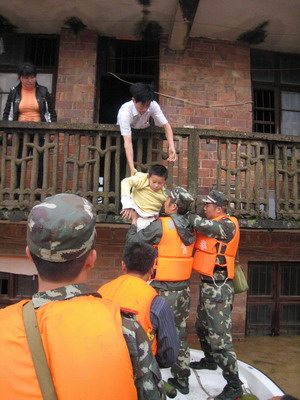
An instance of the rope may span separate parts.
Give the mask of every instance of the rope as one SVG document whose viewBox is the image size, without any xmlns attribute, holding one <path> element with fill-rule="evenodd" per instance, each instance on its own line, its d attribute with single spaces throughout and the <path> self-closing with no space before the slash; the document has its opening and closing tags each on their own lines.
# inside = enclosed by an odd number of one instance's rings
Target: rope
<svg viewBox="0 0 300 400">
<path fill-rule="evenodd" d="M 207 396 L 207 400 L 214 399 L 215 396 L 210 395 L 207 391 L 202 384 L 200 377 L 194 369 L 192 369 L 193 373 L 194 373 L 200 387 L 203 391 L 208 397 Z"/>
<path fill-rule="evenodd" d="M 240 106 L 248 104 L 254 104 L 252 103 L 254 102 L 250 101 L 239 103 L 233 103 L 225 104 L 210 105 L 206 105 L 188 100 L 183 98 L 181 98 L 174 96 L 169 95 L 159 92 L 154 92 L 154 93 L 164 97 L 183 102 L 189 104 L 194 105 L 200 108 L 220 108 L 231 107 Z M 121 78 L 115 74 L 111 72 L 107 73 L 113 76 L 119 80 L 125 83 L 132 85 L 134 83 L 125 80 Z"/>
</svg>

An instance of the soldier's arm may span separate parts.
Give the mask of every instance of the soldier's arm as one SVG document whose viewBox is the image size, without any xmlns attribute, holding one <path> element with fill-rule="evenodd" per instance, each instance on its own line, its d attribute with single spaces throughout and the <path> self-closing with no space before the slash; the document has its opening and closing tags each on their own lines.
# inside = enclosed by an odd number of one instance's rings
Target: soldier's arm
<svg viewBox="0 0 300 400">
<path fill-rule="evenodd" d="M 144 242 L 152 245 L 153 244 L 157 244 L 160 242 L 162 235 L 162 225 L 160 220 L 158 220 L 153 222 L 147 227 L 137 232 L 137 227 L 133 224 L 132 224 L 127 233 L 126 238 L 126 242 L 128 243 L 139 242 Z"/>
<path fill-rule="evenodd" d="M 197 232 L 202 233 L 203 235 L 224 241 L 229 241 L 233 238 L 235 231 L 235 226 L 233 222 L 229 219 L 225 218 L 219 221 L 210 220 L 197 215 L 193 214 L 188 217 L 191 224 Z"/>
<path fill-rule="evenodd" d="M 166 399 L 163 388 L 161 374 L 157 363 L 153 355 L 146 333 L 139 323 L 129 314 L 122 312 L 123 335 L 127 344 L 133 368 L 135 384 L 138 395 L 138 400 L 164 400 Z"/>
</svg>

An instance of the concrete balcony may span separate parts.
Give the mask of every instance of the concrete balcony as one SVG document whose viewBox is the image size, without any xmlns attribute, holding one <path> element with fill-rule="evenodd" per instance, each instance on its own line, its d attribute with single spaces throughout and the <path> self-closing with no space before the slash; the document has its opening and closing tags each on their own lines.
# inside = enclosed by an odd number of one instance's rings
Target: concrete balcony
<svg viewBox="0 0 300 400">
<path fill-rule="evenodd" d="M 168 186 L 181 185 L 187 188 L 195 197 L 209 192 L 212 188 L 222 191 L 231 196 L 230 212 L 239 218 L 241 227 L 256 228 L 299 229 L 300 223 L 300 138 L 292 136 L 237 132 L 232 131 L 179 128 L 174 129 L 175 140 L 179 159 L 175 164 L 164 161 L 167 157 L 166 141 L 160 128 L 152 127 L 146 130 L 136 131 L 133 136 L 135 151 L 136 168 L 145 172 L 151 163 L 164 163 L 169 169 Z M 120 182 L 128 173 L 121 135 L 116 125 L 92 124 L 27 123 L 0 121 L 1 138 L 0 143 L 0 219 L 14 221 L 26 220 L 28 212 L 33 206 L 45 198 L 56 193 L 66 192 L 78 194 L 92 202 L 96 209 L 98 222 L 120 223 L 125 222 L 119 217 L 120 201 Z"/>
</svg>

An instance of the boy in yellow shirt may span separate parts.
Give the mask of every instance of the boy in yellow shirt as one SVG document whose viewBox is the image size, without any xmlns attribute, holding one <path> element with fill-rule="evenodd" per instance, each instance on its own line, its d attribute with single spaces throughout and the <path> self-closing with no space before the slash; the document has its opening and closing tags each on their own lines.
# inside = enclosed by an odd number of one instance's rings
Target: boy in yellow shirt
<svg viewBox="0 0 300 400">
<path fill-rule="evenodd" d="M 168 171 L 163 165 L 155 164 L 150 167 L 148 173 L 137 172 L 134 176 L 126 178 L 121 181 L 121 197 L 122 209 L 121 214 L 123 218 L 131 219 L 132 210 L 136 211 L 139 216 L 137 223 L 137 230 L 143 229 L 156 219 L 167 197 L 165 190 L 165 186 L 168 175 Z"/>
</svg>

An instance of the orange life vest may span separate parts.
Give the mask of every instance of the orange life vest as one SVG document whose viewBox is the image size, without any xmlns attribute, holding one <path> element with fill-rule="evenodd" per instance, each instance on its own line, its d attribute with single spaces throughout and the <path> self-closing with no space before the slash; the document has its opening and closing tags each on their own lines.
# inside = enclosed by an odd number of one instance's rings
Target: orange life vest
<svg viewBox="0 0 300 400">
<path fill-rule="evenodd" d="M 110 301 L 90 296 L 80 296 L 68 300 L 60 301 L 53 301 L 42 306 L 36 310 L 37 319 L 47 359 L 58 398 L 65 400 L 83 399 L 96 400 L 115 400 L 119 398 L 131 400 L 137 400 L 137 394 L 134 382 L 132 366 L 127 346 L 122 333 L 122 322 L 119 307 Z M 27 300 L 0 310 L 0 398 L 18 400 L 43 400 L 27 341 L 22 314 L 23 307 Z"/>
<path fill-rule="evenodd" d="M 177 281 L 186 280 L 190 278 L 192 270 L 193 260 L 192 254 L 193 252 L 194 244 L 187 246 L 183 243 L 178 233 L 174 222 L 171 217 L 163 217 L 158 219 L 162 222 L 162 237 L 158 245 L 154 246 L 158 248 L 158 255 L 155 267 L 156 269 L 155 280 L 162 281 Z"/>
<path fill-rule="evenodd" d="M 150 312 L 152 301 L 158 294 L 155 289 L 140 278 L 125 274 L 109 282 L 101 287 L 98 292 L 105 298 L 117 302 L 121 308 L 137 311 L 137 320 L 141 325 L 147 334 L 149 340 L 152 344 L 152 350 L 153 354 L 156 354 L 157 346 L 156 338 L 153 332 L 153 327 L 150 318 Z"/>
<path fill-rule="evenodd" d="M 212 219 L 218 221 L 224 218 L 230 219 L 235 224 L 235 233 L 233 239 L 229 243 L 225 243 L 214 238 L 211 238 L 198 232 L 196 233 L 195 252 L 194 256 L 193 269 L 202 274 L 208 276 L 213 277 L 214 268 L 216 264 L 217 256 L 221 255 L 225 257 L 226 263 L 219 266 L 227 268 L 228 279 L 232 279 L 234 276 L 234 270 L 235 258 L 239 242 L 240 232 L 238 222 L 236 218 L 225 215 L 218 217 Z"/>
</svg>

